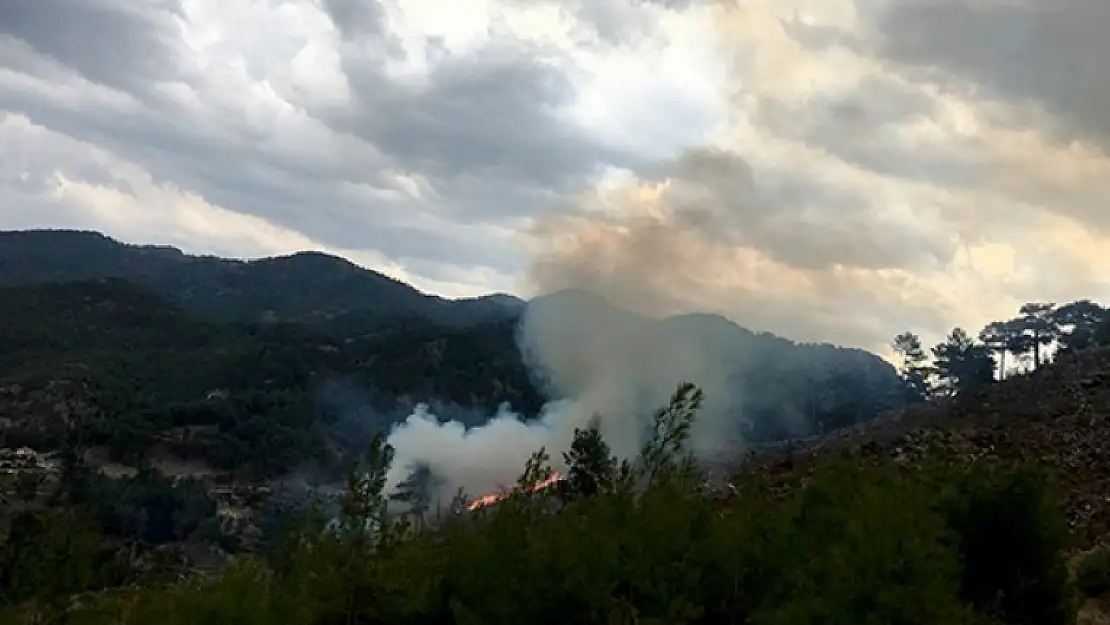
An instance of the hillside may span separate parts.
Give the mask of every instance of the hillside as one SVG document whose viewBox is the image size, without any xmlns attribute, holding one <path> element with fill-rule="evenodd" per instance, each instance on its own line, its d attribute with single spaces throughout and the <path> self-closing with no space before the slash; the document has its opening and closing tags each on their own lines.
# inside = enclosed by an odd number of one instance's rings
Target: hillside
<svg viewBox="0 0 1110 625">
<path fill-rule="evenodd" d="M 206 461 L 221 469 L 239 468 L 269 474 L 285 472 L 304 462 L 324 462 L 332 428 L 355 447 L 370 434 L 406 416 L 416 398 L 459 406 L 496 406 L 501 400 L 536 409 L 540 403 L 516 354 L 510 321 L 481 324 L 464 329 L 434 325 L 422 318 L 381 321 L 372 334 L 339 338 L 291 323 L 221 324 L 196 318 L 141 287 L 118 279 L 0 287 L 0 342 L 0 446 L 28 445 L 45 450 L 57 448 L 70 423 L 78 422 L 87 444 L 108 446 L 114 459 L 134 462 L 153 444 L 170 438 L 177 455 Z M 357 400 L 343 400 L 342 388 L 358 389 Z"/>
<path fill-rule="evenodd" d="M 117 278 L 143 285 L 187 310 L 218 320 L 258 321 L 263 320 L 321 320 L 343 315 L 389 316 L 416 315 L 447 325 L 465 325 L 504 318 L 516 312 L 523 302 L 511 296 L 500 294 L 464 300 L 449 300 L 425 294 L 404 283 L 330 255 L 317 252 L 303 252 L 287 256 L 248 261 L 186 255 L 173 247 L 128 245 L 94 232 L 54 230 L 0 232 L 0 284 L 12 285 Z"/>
<path fill-rule="evenodd" d="M 328 448 L 356 448 L 370 435 L 404 419 L 417 402 L 431 403 L 439 416 L 478 426 L 504 401 L 529 418 L 538 414 L 545 401 L 575 394 L 575 388 L 552 389 L 518 350 L 515 318 L 461 327 L 438 325 L 417 316 L 351 324 L 341 317 L 324 324 L 221 324 L 194 316 L 141 287 L 117 279 L 0 287 L 0 312 L 7 322 L 0 330 L 0 412 L 2 441 L 47 449 L 59 445 L 67 420 L 57 411 L 61 401 L 85 420 L 87 442 L 107 446 L 116 460 L 136 461 L 152 443 L 169 441 L 177 453 L 223 469 L 242 468 L 274 476 L 304 463 L 330 463 Z M 823 345 L 798 345 L 770 335 L 754 334 L 718 317 L 690 317 L 654 322 L 661 327 L 682 329 L 682 341 L 710 327 L 724 356 L 717 362 L 724 379 L 738 386 L 737 402 L 726 408 L 744 419 L 735 425 L 749 439 L 773 439 L 828 429 L 872 417 L 897 405 L 900 381 L 891 366 L 869 353 Z M 622 323 L 633 314 L 603 304 Z"/>
<path fill-rule="evenodd" d="M 1068 523 L 1083 548 L 1110 538 L 1110 430 L 1110 347 L 1099 347 L 1072 354 L 1033 373 L 988 386 L 946 403 L 918 406 L 897 420 L 872 421 L 824 435 L 763 448 L 755 467 L 783 477 L 804 469 L 817 458 L 844 452 L 865 462 L 893 461 L 913 467 L 937 456 L 953 457 L 962 463 L 997 464 L 1009 461 L 1030 461 L 1051 470 L 1058 479 Z"/>
</svg>

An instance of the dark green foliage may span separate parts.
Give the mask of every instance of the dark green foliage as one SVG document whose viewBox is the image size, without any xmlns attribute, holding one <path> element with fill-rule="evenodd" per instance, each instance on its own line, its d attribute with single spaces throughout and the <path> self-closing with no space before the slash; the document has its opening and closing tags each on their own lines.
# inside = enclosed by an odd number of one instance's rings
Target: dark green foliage
<svg viewBox="0 0 1110 625">
<path fill-rule="evenodd" d="M 928 357 L 922 345 L 920 337 L 913 333 L 907 331 L 896 336 L 892 344 L 895 353 L 902 358 L 900 372 L 904 385 L 905 390 L 904 394 L 907 401 L 914 403 L 925 401 L 930 397 L 932 390 L 929 383 L 931 368 L 927 363 Z"/>
<path fill-rule="evenodd" d="M 537 515 L 518 505 L 506 505 L 478 523 L 443 528 L 439 540 L 419 538 L 371 542 L 368 534 L 325 534 L 294 549 L 281 575 L 246 560 L 214 586 L 145 592 L 126 623 L 197 622 L 295 623 L 360 622 L 417 623 L 477 622 L 574 624 L 622 622 L 679 623 L 922 623 L 987 623 L 988 615 L 961 599 L 961 585 L 970 572 L 960 557 L 958 531 L 949 525 L 936 490 L 927 481 L 888 471 L 835 466 L 820 471 L 811 483 L 781 505 L 752 499 L 720 511 L 672 486 L 658 486 L 635 499 L 614 495 L 583 501 L 555 516 Z M 1020 615 L 1012 623 L 1063 621 L 1029 619 Z M 154 620 L 161 612 L 179 620 Z M 1042 610 L 1031 598 L 1024 607 Z"/>
<path fill-rule="evenodd" d="M 43 451 L 57 448 L 71 426 L 81 430 L 82 447 L 105 445 L 113 460 L 136 466 L 156 443 L 175 456 L 246 476 L 269 477 L 309 461 L 326 467 L 333 459 L 325 451 L 331 437 L 362 441 L 404 416 L 391 402 L 404 395 L 442 399 L 463 406 L 489 406 L 505 400 L 536 412 L 542 402 L 532 387 L 515 350 L 511 323 L 458 330 L 415 320 L 380 321 L 374 334 L 341 339 L 340 326 L 218 325 L 193 319 L 137 286 L 112 279 L 93 282 L 0 287 L 0 313 L 6 321 L 0 332 L 0 417 L 14 419 L 16 424 L 0 431 L 0 446 L 28 445 Z M 328 402 L 325 388 L 332 379 L 347 379 L 354 385 L 377 389 L 390 402 Z M 351 410 L 369 405 L 389 418 L 365 419 L 373 428 L 347 432 L 334 425 Z M 75 407 L 72 416 L 57 412 L 62 401 Z M 18 395 L 4 396 L 6 389 L 18 389 Z"/>
<path fill-rule="evenodd" d="M 566 480 L 561 484 L 564 495 L 571 499 L 580 498 L 589 498 L 612 489 L 617 476 L 617 461 L 595 425 L 584 429 L 575 429 L 573 439 L 569 450 L 563 454 L 564 462 L 567 467 Z"/>
<path fill-rule="evenodd" d="M 958 538 L 958 550 L 963 562 L 961 596 L 973 606 L 1007 623 L 1035 625 L 1064 625 L 1070 617 L 1069 597 L 1066 589 L 1067 571 L 1063 553 L 1068 541 L 1067 528 L 1057 504 L 1057 499 L 1046 473 L 1030 466 L 1024 466 L 1002 472 L 979 467 L 963 480 L 952 485 L 946 508 L 948 522 Z"/>
<path fill-rule="evenodd" d="M 865 351 L 838 347 L 827 344 L 796 344 L 765 333 L 755 334 L 736 328 L 750 336 L 737 344 L 738 362 L 730 373 L 740 396 L 734 412 L 744 415 L 748 424 L 744 432 L 745 440 L 756 442 L 788 439 L 832 430 L 871 419 L 899 405 L 902 401 L 903 385 L 897 373 L 890 364 Z"/>
<path fill-rule="evenodd" d="M 1020 307 L 1018 316 L 1010 320 L 996 321 L 987 325 L 980 334 L 981 339 L 1000 357 L 1004 373 L 1007 353 L 1018 357 L 1029 357 L 1035 370 L 1045 361 L 1044 354 L 1046 347 L 1057 342 L 1057 357 L 1081 350 L 1110 346 L 1110 311 L 1097 303 L 1085 299 L 1058 306 L 1052 303 L 1027 303 Z"/>
<path fill-rule="evenodd" d="M 695 415 L 704 402 L 704 392 L 689 382 L 680 384 L 667 406 L 657 411 L 653 417 L 652 428 L 649 438 L 642 448 L 639 457 L 641 475 L 645 483 L 649 487 L 661 481 L 668 483 L 688 479 L 693 470 L 694 460 L 686 446 Z"/>
<path fill-rule="evenodd" d="M 817 474 L 813 482 L 780 507 L 760 509 L 754 512 L 734 512 L 736 520 L 718 529 L 718 543 L 712 546 L 714 552 L 750 552 L 747 556 L 719 558 L 732 566 L 721 571 L 736 581 L 736 596 L 722 603 L 718 622 L 790 623 L 965 623 L 969 612 L 956 598 L 961 562 L 947 546 L 951 532 L 935 507 L 935 495 L 919 481 L 891 472 L 860 469 L 846 465 L 836 465 Z"/>
<path fill-rule="evenodd" d="M 198 480 L 172 480 L 153 470 L 145 469 L 132 478 L 112 479 L 97 475 L 91 476 L 84 503 L 92 513 L 105 533 L 122 538 L 132 538 L 153 545 L 183 540 L 189 537 L 201 527 L 202 522 L 215 514 L 216 505 L 208 496 L 206 487 Z"/>
<path fill-rule="evenodd" d="M 942 390 L 949 395 L 968 392 L 994 381 L 995 362 L 990 347 L 975 341 L 961 328 L 954 328 L 945 340 L 932 349 L 934 360 L 933 368 L 940 380 Z"/>
<path fill-rule="evenodd" d="M 1105 547 L 1100 547 L 1084 555 L 1077 564 L 1075 574 L 1075 581 L 1077 589 L 1087 598 L 1098 598 L 1110 591 L 1110 550 Z"/>
<path fill-rule="evenodd" d="M 409 505 L 409 512 L 418 524 L 423 524 L 433 504 L 433 497 L 437 488 L 441 485 L 441 480 L 433 473 L 428 465 L 423 464 L 416 467 L 407 479 L 398 484 L 394 492 L 389 495 L 390 501 L 401 502 Z"/>
<path fill-rule="evenodd" d="M 1071 616 L 1062 566 L 1061 514 L 1050 504 L 1052 492 L 1039 472 L 1021 467 L 991 471 L 940 465 L 912 473 L 892 466 L 862 467 L 845 460 L 826 461 L 778 498 L 759 477 L 740 484 L 744 496 L 726 504 L 712 504 L 691 488 L 681 471 L 652 469 L 682 466 L 681 458 L 662 453 L 653 463 L 642 459 L 625 466 L 646 489 L 612 488 L 553 509 L 546 497 L 523 493 L 550 473 L 542 450 L 533 456 L 521 478 L 519 493 L 476 517 L 458 517 L 426 533 L 386 522 L 381 484 L 392 452 L 379 438 L 370 445 L 361 473 L 352 480 L 339 517 L 328 529 L 318 520 L 279 540 L 271 559 L 241 558 L 214 583 L 106 594 L 69 612 L 70 623 L 123 625 L 221 623 L 301 625 L 363 623 L 403 624 L 484 623 L 573 625 L 622 623 L 791 625 L 798 623 L 905 625 L 1030 623 L 1061 625 Z M 647 450 L 668 449 L 680 454 L 699 392 L 685 385 L 675 396 Z M 598 439 L 587 429 L 577 439 L 600 457 Z"/>
<path fill-rule="evenodd" d="M 997 369 L 999 380 L 1008 377 L 1008 356 L 1020 359 L 1028 358 L 1035 370 L 1047 360 L 1044 356 L 1047 347 L 1055 343 L 1057 348 L 1055 358 L 1071 355 L 1082 350 L 1110 347 L 1110 310 L 1089 300 L 1079 300 L 1071 303 L 1058 306 L 1052 303 L 1028 303 L 1021 306 L 1017 318 L 989 322 L 979 333 L 977 342 L 962 328 L 955 328 L 943 341 L 932 348 L 933 362 L 928 364 L 918 336 L 907 331 L 895 337 L 891 347 L 902 359 L 901 374 L 909 400 L 929 399 L 931 395 L 950 396 L 972 391 L 993 380 Z M 931 388 L 934 376 L 936 389 Z"/>
<path fill-rule="evenodd" d="M 0 608 L 33 599 L 45 605 L 51 605 L 79 592 L 115 586 L 140 579 L 144 574 L 135 561 L 140 553 L 158 557 L 151 549 L 167 543 L 185 541 L 201 530 L 204 522 L 214 517 L 215 506 L 204 487 L 191 480 L 173 481 L 151 470 L 141 471 L 136 477 L 113 479 L 76 470 L 73 475 L 81 475 L 81 489 L 68 491 L 65 499 L 47 507 L 26 507 L 11 511 L 0 508 Z M 70 487 L 63 483 L 59 488 L 64 490 Z"/>
<path fill-rule="evenodd" d="M 338 529 L 346 535 L 361 537 L 366 534 L 377 535 L 382 533 L 387 502 L 384 492 L 387 469 L 392 463 L 394 451 L 391 447 L 385 444 L 385 436 L 379 433 L 371 441 L 360 464 L 350 475 L 345 493 L 340 499 L 340 524 Z"/>
<path fill-rule="evenodd" d="M 1055 303 L 1031 302 L 1021 306 L 1019 310 L 1019 317 L 1010 322 L 1015 331 L 1019 348 L 1032 353 L 1032 361 L 1035 369 L 1043 363 L 1042 354 L 1047 346 L 1057 339 L 1060 333 L 1060 324 L 1056 322 L 1054 315 L 1056 308 Z"/>
<path fill-rule="evenodd" d="M 1091 337 L 1090 341 L 1092 345 L 1106 346 L 1110 346 L 1110 314 L 1108 318 L 1094 326 L 1091 330 Z"/>
<path fill-rule="evenodd" d="M 99 532 L 92 515 L 78 507 L 45 511 L 23 511 L 14 514 L 7 524 L 5 541 L 0 545 L 0 605 L 19 603 L 34 598 L 50 602 L 86 590 L 121 584 L 127 580 L 128 565 Z"/>
</svg>

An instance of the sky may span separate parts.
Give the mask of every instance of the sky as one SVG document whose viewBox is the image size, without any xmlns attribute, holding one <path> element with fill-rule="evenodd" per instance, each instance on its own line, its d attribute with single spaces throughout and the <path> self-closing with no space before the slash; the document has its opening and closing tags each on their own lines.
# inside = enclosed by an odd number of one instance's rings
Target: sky
<svg viewBox="0 0 1110 625">
<path fill-rule="evenodd" d="M 956 324 L 975 331 L 989 320 L 1010 317 L 1024 301 L 1110 300 L 1110 63 L 1110 1 L 1093 0 L 45 0 L 0 1 L 0 229 L 73 228 L 98 230 L 127 242 L 172 244 L 193 253 L 252 258 L 309 249 L 329 251 L 447 297 L 506 291 L 528 296 L 561 288 L 588 288 L 644 313 L 717 312 L 756 330 L 883 351 L 893 334 L 909 328 L 934 341 Z"/>
</svg>

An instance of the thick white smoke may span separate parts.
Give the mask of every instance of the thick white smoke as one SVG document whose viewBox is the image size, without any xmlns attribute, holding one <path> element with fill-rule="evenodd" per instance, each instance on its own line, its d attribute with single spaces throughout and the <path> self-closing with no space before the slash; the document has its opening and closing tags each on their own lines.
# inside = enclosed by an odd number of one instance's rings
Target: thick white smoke
<svg viewBox="0 0 1110 625">
<path fill-rule="evenodd" d="M 691 381 L 706 391 L 706 402 L 691 436 L 695 452 L 710 453 L 738 446 L 739 416 L 727 410 L 735 404 L 725 359 L 736 353 L 742 330 L 717 316 L 685 316 L 660 321 L 621 310 L 586 292 L 569 291 L 533 300 L 521 321 L 518 340 L 526 362 L 554 397 L 562 398 L 547 405 L 537 419 L 526 422 L 506 405 L 485 426 L 468 429 L 456 422 L 442 423 L 423 406 L 392 431 L 389 442 L 396 450 L 395 462 L 387 481 L 392 489 L 418 465 L 427 465 L 439 481 L 438 496 L 444 505 L 459 487 L 473 497 L 515 483 L 530 455 L 545 446 L 556 470 L 576 428 L 586 426 L 596 414 L 601 432 L 618 457 L 631 457 L 640 450 L 654 410 L 664 405 L 680 382 Z"/>
</svg>

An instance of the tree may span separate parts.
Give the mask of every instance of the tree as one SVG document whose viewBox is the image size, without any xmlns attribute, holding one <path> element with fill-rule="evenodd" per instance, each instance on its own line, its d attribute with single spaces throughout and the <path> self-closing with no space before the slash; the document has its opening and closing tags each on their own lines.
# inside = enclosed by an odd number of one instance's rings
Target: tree
<svg viewBox="0 0 1110 625">
<path fill-rule="evenodd" d="M 442 482 L 433 474 L 429 465 L 420 463 L 412 472 L 409 477 L 399 483 L 393 493 L 389 495 L 389 500 L 409 504 L 409 513 L 417 522 L 419 529 L 423 529 L 427 521 L 426 516 L 433 503 L 432 499 Z"/>
<path fill-rule="evenodd" d="M 601 492 L 607 492 L 613 485 L 617 469 L 617 459 L 612 456 L 609 446 L 603 439 L 595 422 L 586 428 L 576 428 L 570 449 L 562 455 L 567 468 L 566 479 L 563 483 L 563 492 L 569 498 L 590 498 Z"/>
<path fill-rule="evenodd" d="M 895 352 L 902 357 L 903 360 L 901 369 L 903 372 L 915 365 L 920 365 L 926 361 L 927 357 L 921 343 L 920 337 L 912 332 L 906 331 L 896 336 L 893 341 L 892 345 Z"/>
<path fill-rule="evenodd" d="M 950 396 L 969 391 L 994 379 L 995 362 L 990 350 L 986 345 L 976 343 L 964 329 L 957 327 L 952 330 L 945 340 L 933 348 L 935 368 L 945 391 Z"/>
<path fill-rule="evenodd" d="M 694 467 L 692 458 L 687 451 L 686 446 L 694 419 L 704 400 L 704 392 L 693 383 L 685 382 L 680 384 L 672 396 L 667 406 L 658 410 L 653 416 L 653 425 L 650 437 L 641 449 L 640 458 L 641 463 L 640 476 L 648 487 L 668 478 L 682 478 L 689 474 Z"/>
<path fill-rule="evenodd" d="M 363 548 L 370 546 L 366 538 L 379 539 L 385 526 L 387 498 L 384 494 L 387 474 L 393 460 L 395 451 L 386 441 L 384 434 L 378 433 L 371 439 L 360 465 L 349 476 L 346 490 L 339 500 L 340 515 L 339 520 L 339 528 L 343 536 L 353 544 Z"/>
<path fill-rule="evenodd" d="M 1093 328 L 1092 333 L 1092 344 L 1100 346 L 1105 346 L 1110 345 L 1110 315 L 1108 318 Z"/>
<path fill-rule="evenodd" d="M 1086 348 L 1098 344 L 1097 336 L 1100 325 L 1110 322 L 1110 311 L 1096 303 L 1089 300 L 1080 300 L 1056 308 L 1051 315 L 1053 324 L 1060 329 L 1059 343 L 1061 352 L 1069 352 Z"/>
<path fill-rule="evenodd" d="M 1038 303 L 1034 302 L 1023 304 L 1019 310 L 1019 317 L 1013 322 L 1020 332 L 1026 339 L 1025 343 L 1032 353 L 1035 371 L 1042 362 L 1042 351 L 1044 347 L 1053 343 L 1060 335 L 1060 327 L 1055 321 L 1053 314 L 1056 305 L 1052 303 Z"/>
<path fill-rule="evenodd" d="M 895 353 L 902 357 L 902 364 L 900 372 L 905 385 L 906 397 L 912 401 L 921 401 L 927 399 L 931 392 L 928 380 L 931 368 L 926 364 L 928 357 L 921 343 L 920 337 L 911 332 L 907 331 L 896 336 L 892 344 Z"/>
<path fill-rule="evenodd" d="M 996 321 L 990 323 L 979 332 L 979 340 L 989 349 L 999 357 L 998 376 L 1000 380 L 1006 378 L 1006 355 L 1010 352 L 1015 352 L 1022 349 L 1022 344 L 1019 339 L 1021 331 L 1017 324 L 1011 321 Z"/>
<path fill-rule="evenodd" d="M 63 440 L 58 453 L 58 461 L 60 466 L 59 485 L 51 497 L 57 503 L 62 502 L 75 503 L 82 502 L 86 498 L 91 472 L 85 460 L 85 449 L 83 441 L 85 429 L 82 424 L 71 421 L 66 424 Z"/>
</svg>

